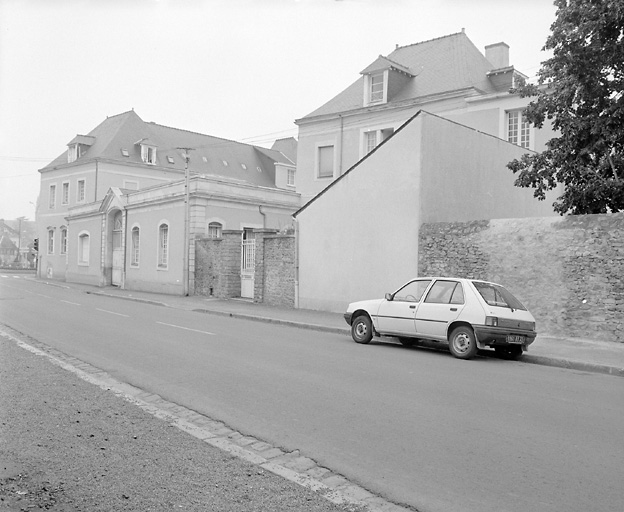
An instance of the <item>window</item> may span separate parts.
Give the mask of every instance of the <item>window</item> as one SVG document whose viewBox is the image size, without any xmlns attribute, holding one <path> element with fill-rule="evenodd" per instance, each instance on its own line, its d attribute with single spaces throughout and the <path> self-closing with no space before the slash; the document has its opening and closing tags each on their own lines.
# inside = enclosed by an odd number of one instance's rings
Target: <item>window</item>
<svg viewBox="0 0 624 512">
<path fill-rule="evenodd" d="M 431 280 L 418 280 L 416 281 L 412 281 L 396 292 L 393 298 L 394 301 L 413 302 L 419 302 L 423 294 L 431 282 Z"/>
<path fill-rule="evenodd" d="M 168 224 L 162 223 L 159 227 L 159 235 L 158 258 L 158 268 L 167 268 L 168 264 Z"/>
<path fill-rule="evenodd" d="M 370 132 L 366 132 L 365 135 L 365 154 L 367 154 L 371 152 L 377 145 L 377 133 L 376 131 L 372 131 Z"/>
<path fill-rule="evenodd" d="M 210 238 L 220 238 L 222 235 L 222 224 L 217 222 L 211 222 L 208 226 L 208 235 L 206 235 Z"/>
<path fill-rule="evenodd" d="M 454 281 L 446 281 L 438 280 L 432 287 L 425 300 L 426 303 L 457 304 L 463 304 L 464 300 L 463 289 L 461 283 Z"/>
<path fill-rule="evenodd" d="M 507 141 L 525 148 L 530 148 L 530 124 L 525 119 L 525 117 L 522 111 L 516 110 L 518 111 L 513 111 L 507 112 Z"/>
<path fill-rule="evenodd" d="M 174 164 L 174 158 L 171 156 L 167 156 L 167 160 L 170 164 Z"/>
<path fill-rule="evenodd" d="M 78 241 L 79 241 L 78 246 L 78 265 L 88 265 L 89 263 L 90 241 L 90 237 L 88 233 L 80 233 Z"/>
<path fill-rule="evenodd" d="M 85 179 L 80 179 L 82 180 L 78 180 L 77 185 L 78 183 L 77 192 L 77 202 L 84 202 L 85 200 Z"/>
<path fill-rule="evenodd" d="M 329 145 L 327 146 L 319 146 L 317 150 L 318 152 L 317 156 L 318 162 L 318 172 L 317 174 L 319 178 L 332 178 L 334 174 L 334 145 Z"/>
<path fill-rule="evenodd" d="M 133 227 L 131 234 L 131 266 L 139 266 L 139 259 L 140 251 L 139 247 L 140 243 L 140 232 L 139 227 Z"/>
<path fill-rule="evenodd" d="M 54 229 L 48 229 L 48 236 L 47 253 L 50 254 L 54 254 Z"/>
<path fill-rule="evenodd" d="M 66 182 L 62 184 L 62 204 L 66 206 L 69 202 L 69 182 Z"/>
<path fill-rule="evenodd" d="M 68 147 L 68 163 L 70 163 L 80 158 L 81 154 L 81 148 L 79 144 L 73 144 Z"/>
<path fill-rule="evenodd" d="M 366 155 L 376 148 L 379 144 L 394 134 L 394 130 L 393 126 L 388 128 L 376 129 L 368 130 L 363 133 L 363 151 L 362 156 Z"/>
<path fill-rule="evenodd" d="M 473 282 L 474 286 L 489 306 L 506 307 L 511 309 L 526 310 L 522 303 L 505 288 L 501 286 L 488 283 L 478 282 Z"/>
<path fill-rule="evenodd" d="M 287 172 L 287 185 L 290 186 L 295 186 L 295 169 L 288 169 Z"/>
<path fill-rule="evenodd" d="M 56 204 L 56 185 L 50 185 L 49 190 L 49 207 L 50 209 L 54 209 Z"/>
<path fill-rule="evenodd" d="M 68 244 L 67 239 L 67 228 L 62 226 L 61 231 L 61 240 L 60 253 L 63 254 L 67 254 L 67 248 Z"/>
<path fill-rule="evenodd" d="M 378 72 L 370 75 L 369 84 L 369 102 L 372 103 L 379 102 L 383 101 L 384 97 L 384 72 Z"/>
<path fill-rule="evenodd" d="M 141 157 L 144 162 L 152 165 L 156 164 L 156 147 L 143 145 L 141 147 Z"/>
</svg>

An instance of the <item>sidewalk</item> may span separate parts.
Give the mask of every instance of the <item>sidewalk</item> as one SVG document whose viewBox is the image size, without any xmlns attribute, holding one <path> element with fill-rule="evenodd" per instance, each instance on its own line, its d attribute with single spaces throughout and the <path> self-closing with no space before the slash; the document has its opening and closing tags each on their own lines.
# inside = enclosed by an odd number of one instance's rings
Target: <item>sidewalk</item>
<svg viewBox="0 0 624 512">
<path fill-rule="evenodd" d="M 86 293 L 118 297 L 123 299 L 158 304 L 168 307 L 196 311 L 200 313 L 215 314 L 266 322 L 346 335 L 350 335 L 349 328 L 341 313 L 274 307 L 243 299 L 218 299 L 201 296 L 178 296 L 123 290 L 116 287 L 101 288 L 85 285 L 40 281 L 40 282 L 82 290 Z M 522 362 L 612 375 L 624 377 L 624 343 L 608 342 L 577 338 L 567 338 L 540 334 L 521 359 Z"/>
</svg>

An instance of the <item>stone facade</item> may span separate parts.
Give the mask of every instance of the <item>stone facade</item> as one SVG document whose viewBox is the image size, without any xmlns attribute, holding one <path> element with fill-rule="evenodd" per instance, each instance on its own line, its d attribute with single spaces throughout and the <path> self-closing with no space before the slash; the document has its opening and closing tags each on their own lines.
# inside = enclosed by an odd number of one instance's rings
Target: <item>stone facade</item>
<svg viewBox="0 0 624 512">
<path fill-rule="evenodd" d="M 484 279 L 504 284 L 529 308 L 536 318 L 539 333 L 583 337 L 624 343 L 624 214 L 620 214 L 517 219 L 506 219 L 460 223 L 434 223 L 421 225 L 419 242 L 419 275 L 447 275 Z"/>
</svg>

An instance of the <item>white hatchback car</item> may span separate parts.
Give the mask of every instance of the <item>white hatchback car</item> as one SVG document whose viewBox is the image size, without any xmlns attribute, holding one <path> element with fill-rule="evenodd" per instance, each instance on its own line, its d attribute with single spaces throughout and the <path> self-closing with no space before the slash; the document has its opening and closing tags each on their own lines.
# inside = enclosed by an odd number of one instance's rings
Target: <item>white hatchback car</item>
<svg viewBox="0 0 624 512">
<path fill-rule="evenodd" d="M 353 339 L 358 343 L 369 343 L 373 336 L 397 336 L 403 345 L 410 346 L 418 339 L 448 342 L 450 351 L 456 358 L 467 359 L 474 357 L 479 349 L 490 347 L 501 353 L 518 358 L 536 338 L 535 319 L 522 303 L 501 285 L 478 280 L 442 277 L 415 278 L 393 293 L 386 294 L 385 298 L 350 303 L 344 316 L 350 326 Z"/>
</svg>

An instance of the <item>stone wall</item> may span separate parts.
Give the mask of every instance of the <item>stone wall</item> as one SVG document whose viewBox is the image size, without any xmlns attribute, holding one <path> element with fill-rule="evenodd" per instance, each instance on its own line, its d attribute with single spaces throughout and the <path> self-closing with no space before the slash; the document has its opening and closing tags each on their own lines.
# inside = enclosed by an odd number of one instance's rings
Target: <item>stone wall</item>
<svg viewBox="0 0 624 512">
<path fill-rule="evenodd" d="M 460 223 L 439 223 L 422 225 L 420 230 L 419 251 L 419 275 L 448 275 L 489 280 L 505 285 L 526 305 L 536 318 L 538 331 L 545 334 L 581 337 L 624 343 L 624 214 L 611 214 L 524 219 L 506 219 Z"/>
<path fill-rule="evenodd" d="M 241 264 L 241 243 L 242 231 L 232 230 L 223 230 L 221 238 L 196 238 L 195 245 L 194 294 L 222 298 L 240 297 L 241 288 L 240 270 Z"/>
<path fill-rule="evenodd" d="M 270 305 L 286 307 L 295 307 L 295 237 L 291 235 L 278 235 L 274 229 L 259 229 L 254 231 L 256 238 L 254 300 Z M 241 265 L 241 243 L 242 231 L 223 231 L 221 238 L 199 238 L 195 240 L 195 257 L 194 294 L 219 298 L 227 298 L 240 297 L 241 291 L 240 269 Z"/>
<path fill-rule="evenodd" d="M 291 235 L 277 235 L 264 239 L 264 291 L 263 302 L 270 305 L 288 307 L 295 307 L 295 236 Z"/>
</svg>

